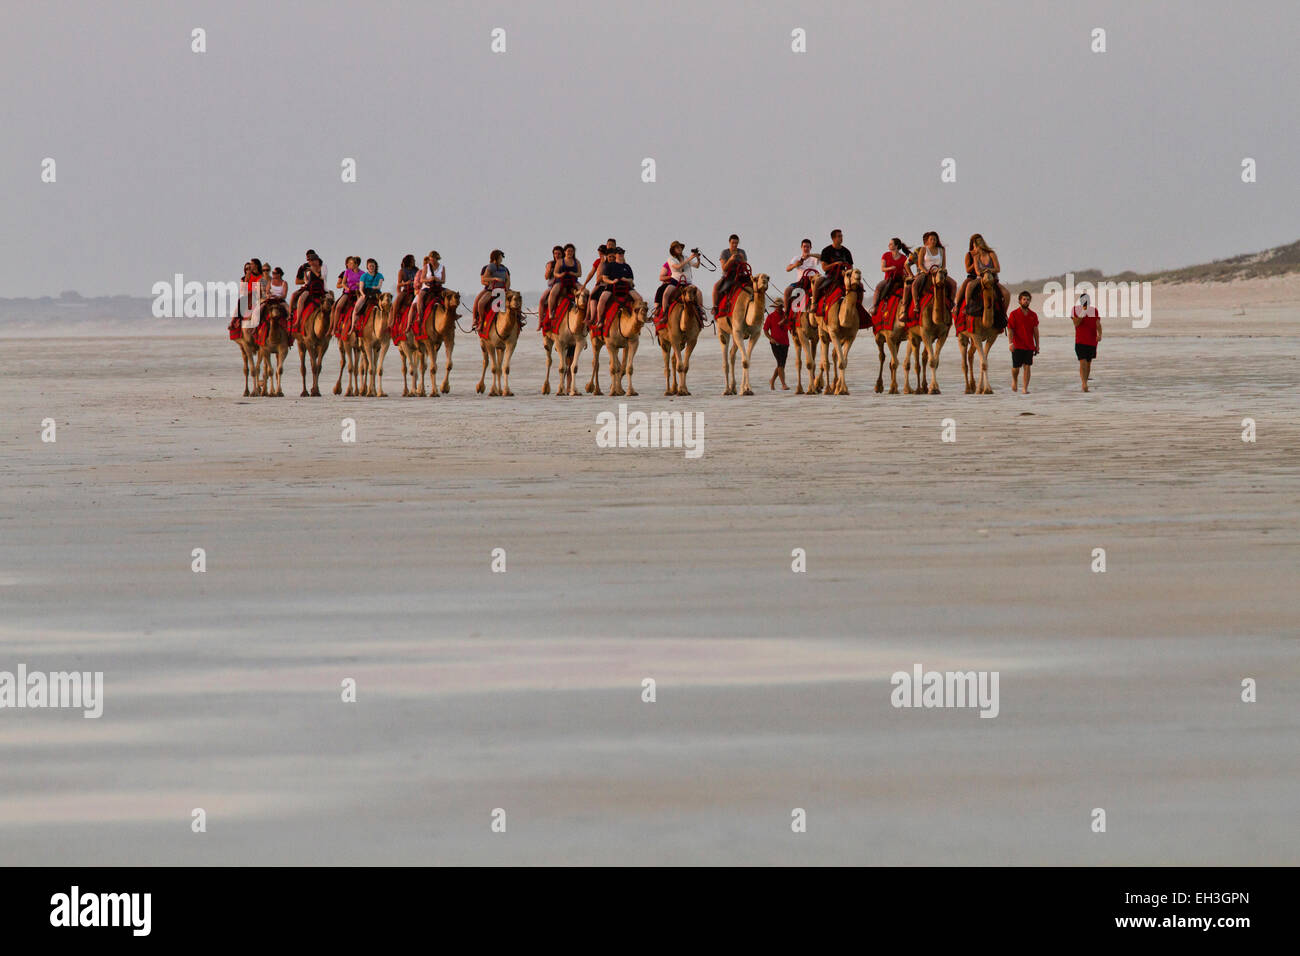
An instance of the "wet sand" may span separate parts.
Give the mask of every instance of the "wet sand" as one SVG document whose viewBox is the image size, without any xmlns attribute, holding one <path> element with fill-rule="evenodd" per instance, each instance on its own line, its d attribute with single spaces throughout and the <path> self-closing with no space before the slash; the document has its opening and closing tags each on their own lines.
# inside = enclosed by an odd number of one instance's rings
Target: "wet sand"
<svg viewBox="0 0 1300 956">
<path fill-rule="evenodd" d="M 0 668 L 104 671 L 104 717 L 59 710 L 0 711 L 0 862 L 11 864 L 487 863 L 1294 864 L 1300 856 L 1300 661 L 1296 658 L 1300 548 L 1299 296 L 1276 285 L 1219 301 L 1170 292 L 1145 332 L 1107 323 L 1090 395 L 1081 394 L 1066 320 L 1047 320 L 1030 396 L 1011 393 L 1005 339 L 993 348 L 994 396 L 964 396 L 955 346 L 944 349 L 940 396 L 874 395 L 875 346 L 854 346 L 847 399 L 768 392 L 769 348 L 757 351 L 754 398 L 722 398 L 717 340 L 701 339 L 688 398 L 664 399 L 660 359 L 645 337 L 631 408 L 703 412 L 705 452 L 595 448 L 595 417 L 618 399 L 541 397 L 542 349 L 530 328 L 514 364 L 513 400 L 477 397 L 478 348 L 462 335 L 449 397 L 402 400 L 398 355 L 388 354 L 387 399 L 299 398 L 296 360 L 283 399 L 244 399 L 237 348 L 220 333 L 162 340 L 5 339 L 9 372 L 0 382 L 5 483 L 0 491 Z M 925 669 L 1000 671 L 1000 713 L 891 707 L 891 673 Z M 357 420 L 357 443 L 340 442 L 341 418 Z M 1259 681 L 1258 703 L 1240 702 L 1245 677 Z M 58 442 L 39 441 L 44 417 L 57 419 Z M 807 550 L 807 573 L 791 573 L 792 548 Z M 807 833 L 790 832 L 794 807 L 808 811 Z M 1090 831 L 1094 807 L 1107 809 L 1107 833 Z M 1242 443 L 1242 418 L 1256 419 L 1258 442 Z M 190 831 L 194 807 L 207 810 L 207 833 Z M 206 549 L 207 572 L 191 572 L 191 549 Z M 1107 573 L 1091 572 L 1093 548 L 1106 548 Z M 357 703 L 339 700 L 344 678 L 357 680 Z M 490 831 L 493 808 L 506 809 L 507 833 Z M 506 550 L 506 573 L 491 573 L 492 549 Z M 955 419 L 957 442 L 940 441 L 942 419 Z M 657 702 L 642 703 L 642 679 L 657 681 Z"/>
</svg>

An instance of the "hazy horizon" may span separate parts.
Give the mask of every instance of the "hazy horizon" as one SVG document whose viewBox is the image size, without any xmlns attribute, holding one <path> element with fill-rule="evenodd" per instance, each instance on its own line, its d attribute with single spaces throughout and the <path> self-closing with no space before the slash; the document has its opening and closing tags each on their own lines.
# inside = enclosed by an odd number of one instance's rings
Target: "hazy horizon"
<svg viewBox="0 0 1300 956">
<path fill-rule="evenodd" d="M 10 90 L 0 195 L 12 213 L 0 271 L 8 296 L 150 295 L 155 281 L 229 281 L 251 255 L 293 269 L 312 245 L 337 272 L 346 253 L 377 257 L 391 284 L 401 254 L 441 250 L 452 287 L 470 288 L 491 247 L 505 248 L 518 288 L 536 289 L 552 243 L 574 241 L 585 267 L 606 235 L 619 238 L 642 286 L 652 285 L 670 239 L 700 246 L 714 258 L 734 230 L 757 268 L 778 275 L 805 235 L 820 249 L 837 225 L 858 262 L 872 268 L 892 235 L 911 243 L 933 227 L 955 254 L 977 230 L 999 251 L 1005 280 L 1016 281 L 1078 269 L 1155 271 L 1256 251 L 1295 241 L 1297 132 L 1295 84 L 1275 84 L 1261 97 L 1258 78 L 1293 76 L 1289 6 L 1273 2 L 1233 8 L 1230 18 L 1207 3 L 1093 4 L 1086 10 L 1011 3 L 987 9 L 936 3 L 933 24 L 919 25 L 915 9 L 832 2 L 804 9 L 776 3 L 660 3 L 653 10 L 609 3 L 380 5 L 366 11 L 335 3 L 264 6 L 238 1 L 224 4 L 30 7 L 12 10 L 0 70 Z M 338 27 L 345 12 L 353 21 L 374 20 L 377 42 Z M 1090 52 L 1092 28 L 1106 29 L 1107 53 Z M 940 183 L 940 162 L 956 159 L 957 182 Z M 1258 182 L 1241 182 L 1242 158 L 1258 162 Z M 190 52 L 194 27 L 206 29 L 207 53 Z M 791 32 L 807 30 L 807 53 L 791 53 Z M 356 183 L 340 181 L 344 157 L 357 160 Z M 489 50 L 495 26 L 506 29 L 506 53 Z M 40 181 L 45 156 L 57 162 L 57 182 Z M 657 182 L 641 182 L 644 157 L 655 158 Z M 1255 72 L 1239 69 L 1247 49 Z"/>
</svg>

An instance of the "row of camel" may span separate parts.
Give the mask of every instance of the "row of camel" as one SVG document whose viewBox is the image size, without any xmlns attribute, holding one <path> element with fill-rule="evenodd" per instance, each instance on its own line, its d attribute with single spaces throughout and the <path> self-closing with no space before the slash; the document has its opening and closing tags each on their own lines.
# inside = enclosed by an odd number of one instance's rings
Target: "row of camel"
<svg viewBox="0 0 1300 956">
<path fill-rule="evenodd" d="M 578 287 L 553 332 L 542 333 L 548 363 L 542 394 L 550 394 L 552 366 L 558 366 L 557 394 L 578 395 L 579 363 L 584 348 L 592 348 L 591 374 L 584 391 L 600 396 L 600 351 L 608 352 L 610 395 L 638 395 L 631 382 L 642 329 L 648 323 L 649 305 L 637 299 L 622 303 L 603 336 L 587 326 L 588 290 Z M 334 295 L 328 292 L 322 302 L 302 302 L 295 332 L 289 330 L 288 305 L 277 300 L 264 306 L 262 320 L 270 323 L 263 343 L 258 343 L 252 330 L 244 330 L 238 342 L 244 359 L 245 395 L 283 396 L 281 378 L 290 347 L 298 345 L 303 396 L 320 396 L 319 379 L 333 333 Z M 795 312 L 792 337 L 797 359 L 797 393 L 847 395 L 848 356 L 859 333 L 859 307 L 866 292 L 859 269 L 843 270 L 844 295 L 818 315 L 811 311 Z M 939 394 L 937 374 L 940 353 L 954 324 L 945 270 L 932 276 L 933 295 L 920 310 L 920 319 L 908 325 L 900 299 L 891 321 L 887 315 L 874 333 L 881 365 L 874 391 L 883 392 L 886 349 L 890 356 L 890 393 L 898 393 L 899 350 L 904 347 L 904 392 Z M 461 295 L 446 289 L 434 305 L 397 347 L 401 358 L 404 396 L 434 396 L 449 392 Z M 750 367 L 754 349 L 761 340 L 768 299 L 769 276 L 761 273 L 746 276 L 727 312 L 716 317 L 717 333 L 722 352 L 726 395 L 752 395 Z M 339 337 L 340 367 L 333 394 L 385 397 L 382 371 L 392 340 L 393 298 L 385 292 L 360 329 Z M 665 395 L 688 395 L 687 378 L 691 358 L 703 329 L 702 295 L 698 286 L 682 286 L 656 336 L 663 360 Z M 481 339 L 482 369 L 476 392 L 510 397 L 510 364 L 522 327 L 525 306 L 520 292 L 505 291 L 501 310 L 492 314 L 486 337 Z M 989 394 L 988 351 L 1000 332 L 994 319 L 997 284 L 990 274 L 978 281 L 984 310 L 959 337 L 967 393 Z M 438 383 L 438 354 L 445 355 L 442 382 Z"/>
</svg>

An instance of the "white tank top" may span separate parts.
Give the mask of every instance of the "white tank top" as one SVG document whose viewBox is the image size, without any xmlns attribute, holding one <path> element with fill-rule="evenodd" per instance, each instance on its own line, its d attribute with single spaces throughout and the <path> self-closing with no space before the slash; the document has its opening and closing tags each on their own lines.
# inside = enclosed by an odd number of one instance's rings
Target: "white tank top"
<svg viewBox="0 0 1300 956">
<path fill-rule="evenodd" d="M 941 266 L 944 257 L 942 249 L 931 250 L 926 248 L 924 254 L 924 265 L 927 271 L 928 269 Z"/>
</svg>

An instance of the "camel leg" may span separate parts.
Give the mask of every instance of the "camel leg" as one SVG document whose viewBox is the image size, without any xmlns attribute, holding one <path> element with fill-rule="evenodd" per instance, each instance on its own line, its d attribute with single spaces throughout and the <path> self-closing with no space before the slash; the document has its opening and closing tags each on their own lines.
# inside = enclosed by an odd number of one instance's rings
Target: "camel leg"
<svg viewBox="0 0 1300 956">
<path fill-rule="evenodd" d="M 625 373 L 627 378 L 626 395 L 635 397 L 639 394 L 633 386 L 634 361 L 640 342 L 639 335 L 630 340 L 626 348 L 622 369 Z"/>
<path fill-rule="evenodd" d="M 609 354 L 611 388 L 610 389 L 610 396 L 620 396 L 624 395 L 619 357 L 620 348 L 610 345 L 606 347 Z"/>
<path fill-rule="evenodd" d="M 697 342 L 689 339 L 685 343 L 678 371 L 679 378 L 678 387 L 678 395 L 687 396 L 691 394 L 687 387 L 686 378 L 690 365 L 690 360 Z"/>
<path fill-rule="evenodd" d="M 676 394 L 676 376 L 677 358 L 672 346 L 661 341 L 660 344 L 663 360 L 665 384 L 664 396 L 670 396 Z"/>
<path fill-rule="evenodd" d="M 451 338 L 449 333 L 444 344 L 446 360 L 446 364 L 444 372 L 444 378 L 441 387 L 442 393 L 449 393 L 449 376 L 453 366 L 452 359 L 452 354 L 455 340 Z"/>
<path fill-rule="evenodd" d="M 848 358 L 854 341 L 850 339 L 844 342 L 841 347 L 839 367 L 839 381 L 840 385 L 838 394 L 846 396 L 850 394 L 847 384 L 847 370 Z"/>
<path fill-rule="evenodd" d="M 742 365 L 742 383 L 741 394 L 747 396 L 752 396 L 753 392 L 750 383 L 749 373 L 750 365 L 750 360 L 756 339 L 752 338 L 747 335 L 742 343 L 741 357 Z"/>
<path fill-rule="evenodd" d="M 486 391 L 485 380 L 489 359 L 487 344 L 481 342 L 482 362 L 482 367 L 480 380 L 475 389 L 476 393 L 482 394 Z"/>
<path fill-rule="evenodd" d="M 306 381 L 307 356 L 305 346 L 300 342 L 298 346 L 300 361 L 300 368 L 302 379 L 302 389 L 300 397 L 307 397 L 309 393 Z"/>
<path fill-rule="evenodd" d="M 939 353 L 946 339 L 946 334 L 927 342 L 927 350 L 929 354 L 930 377 L 929 394 L 941 394 L 937 380 L 937 370 L 939 362 Z"/>
<path fill-rule="evenodd" d="M 509 386 L 510 362 L 518 341 L 517 335 L 506 342 L 503 352 L 502 367 L 502 383 L 503 387 L 502 394 L 507 397 L 513 397 L 514 395 Z"/>
<path fill-rule="evenodd" d="M 546 354 L 546 370 L 544 384 L 542 388 L 542 395 L 550 394 L 550 377 L 553 357 L 552 355 L 553 343 L 548 337 L 544 341 L 544 346 Z M 562 386 L 562 377 L 561 379 L 561 388 Z"/>
<path fill-rule="evenodd" d="M 980 343 L 980 394 L 993 394 L 993 390 L 989 381 L 988 370 L 988 353 L 992 344 L 992 340 L 982 340 Z"/>
<path fill-rule="evenodd" d="M 388 349 L 383 347 L 381 342 L 372 373 L 372 394 L 378 397 L 387 397 L 382 385 L 383 366 Z"/>
<path fill-rule="evenodd" d="M 340 340 L 339 345 L 340 366 L 339 375 L 333 390 L 333 394 L 338 395 L 342 393 L 342 381 L 343 375 L 346 370 L 346 355 L 344 347 Z"/>
<path fill-rule="evenodd" d="M 410 354 L 406 344 L 402 343 L 398 349 L 402 368 L 403 390 L 403 397 L 409 396 L 410 392 L 408 354 Z"/>
<path fill-rule="evenodd" d="M 587 386 L 586 391 L 595 395 L 603 395 L 598 378 L 600 366 L 599 357 L 600 352 L 603 346 L 593 343 L 592 376 Z"/>
</svg>

